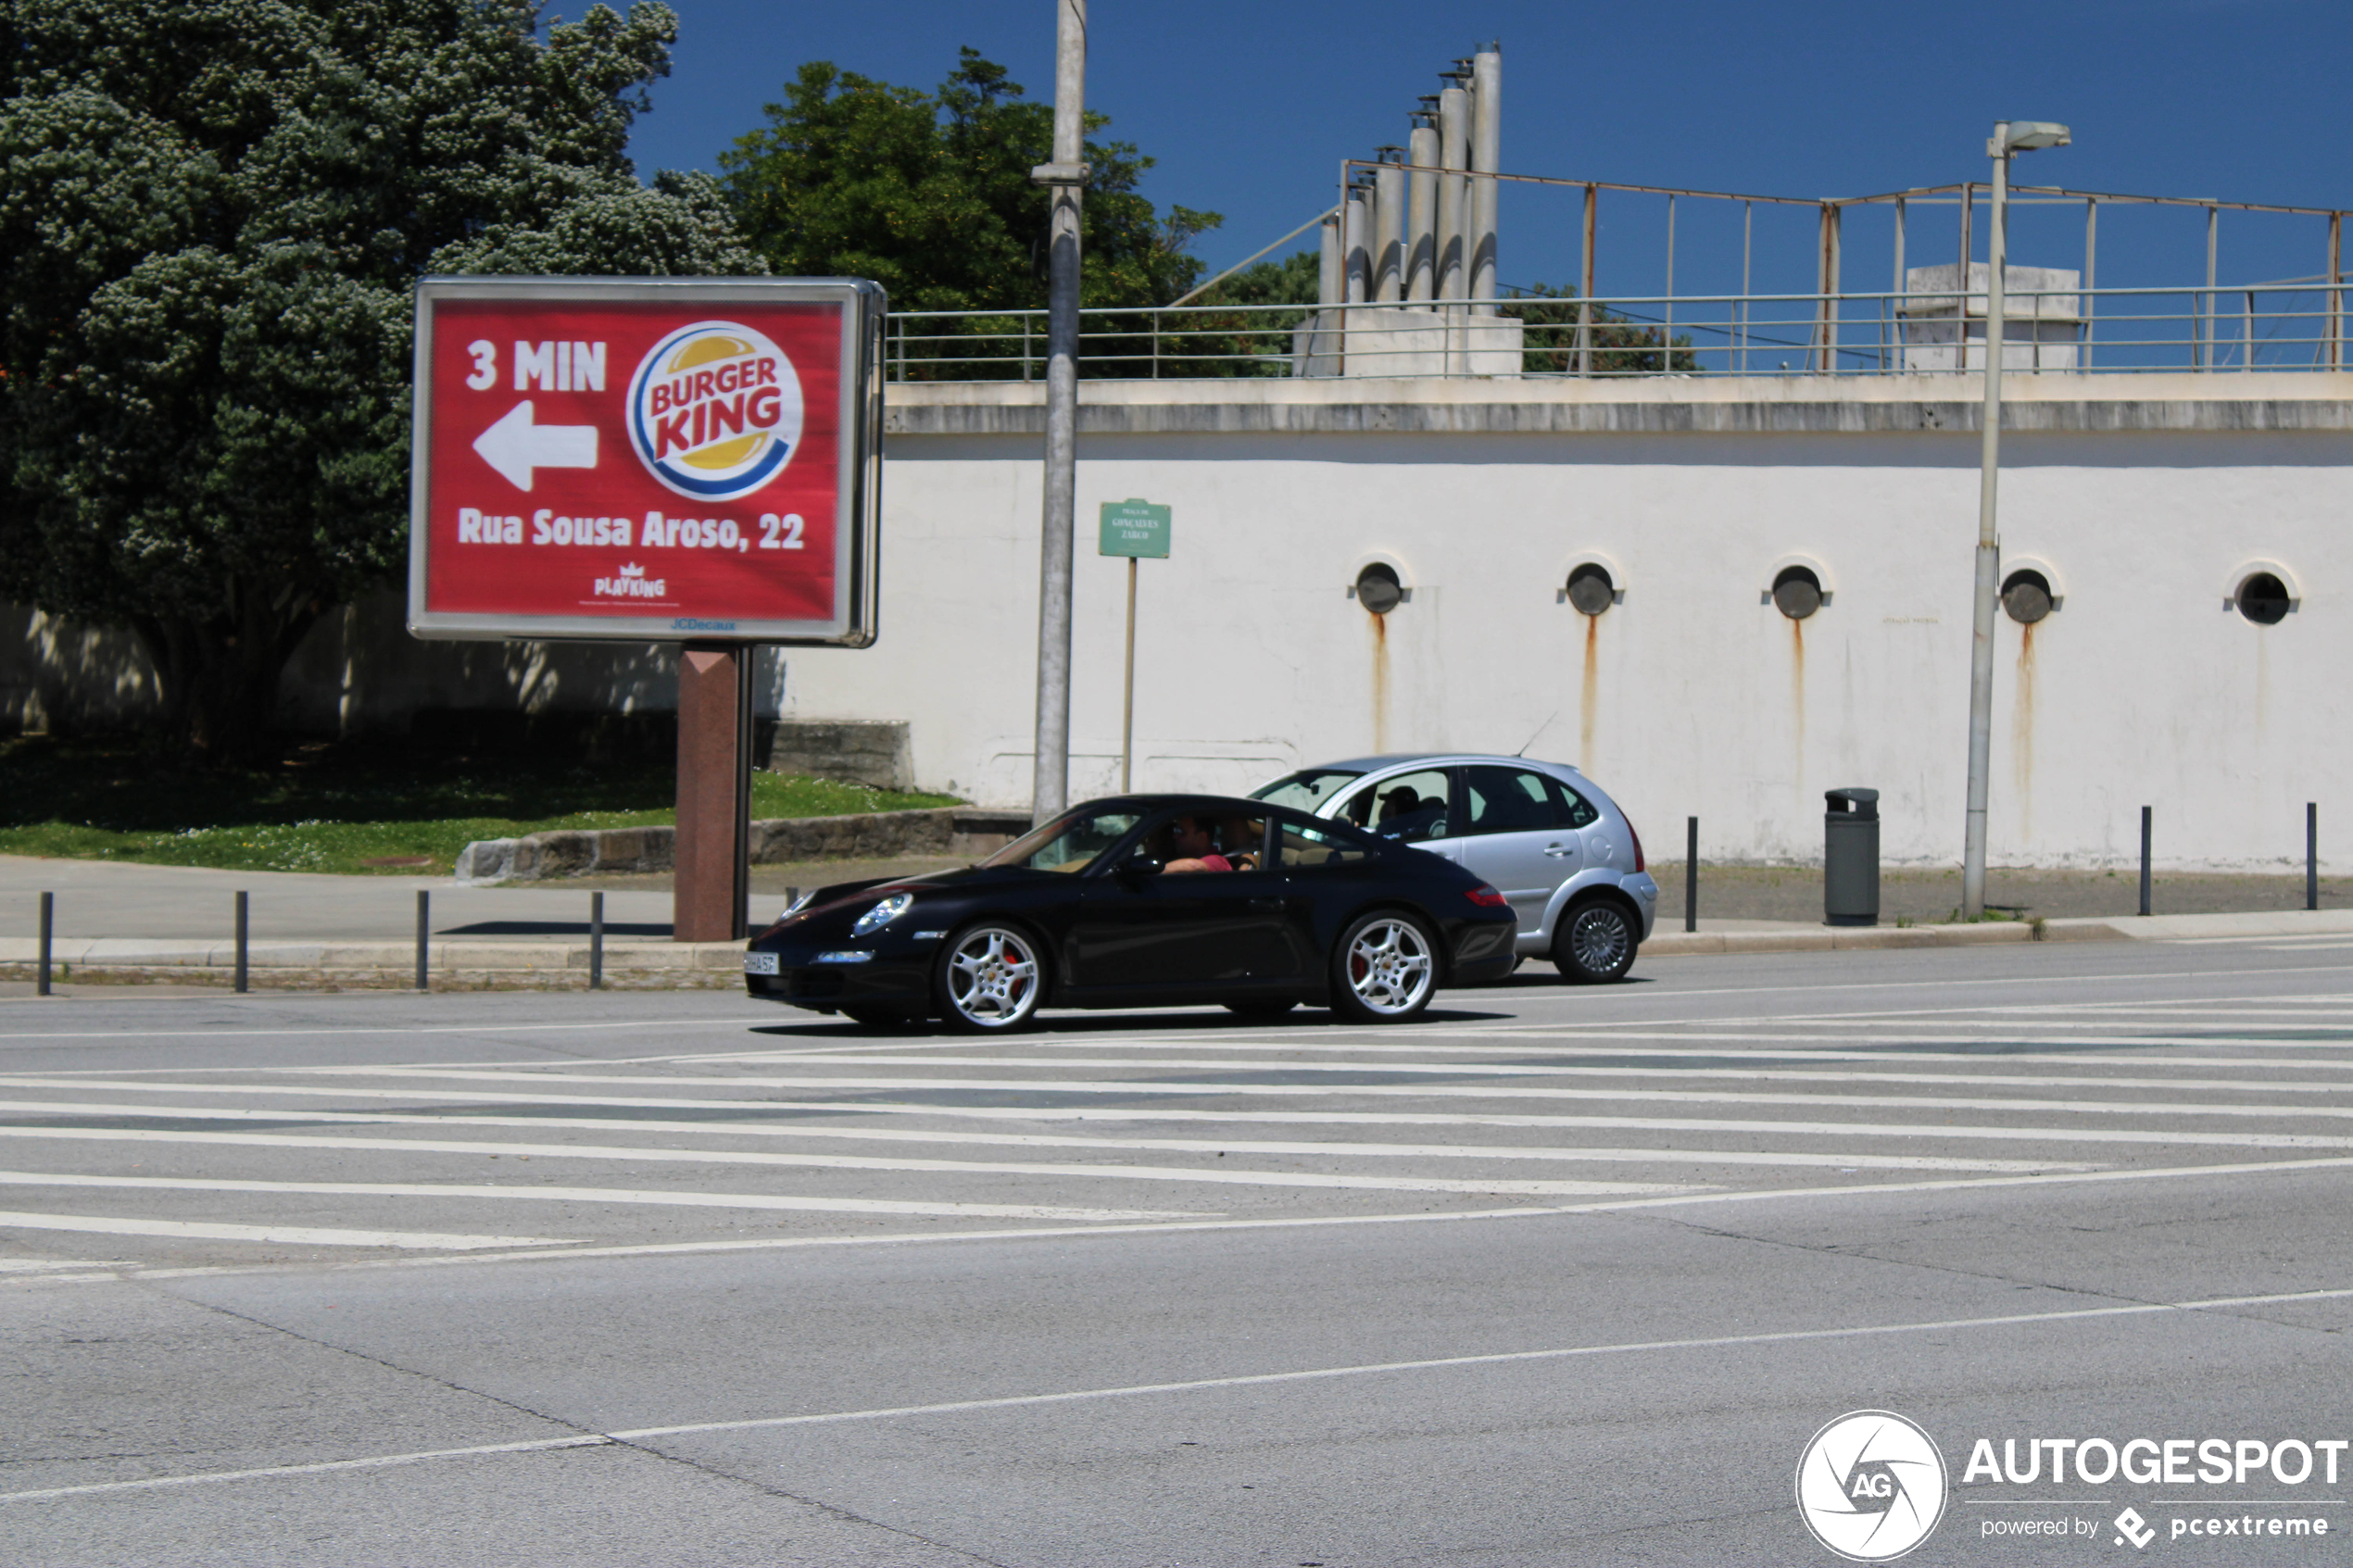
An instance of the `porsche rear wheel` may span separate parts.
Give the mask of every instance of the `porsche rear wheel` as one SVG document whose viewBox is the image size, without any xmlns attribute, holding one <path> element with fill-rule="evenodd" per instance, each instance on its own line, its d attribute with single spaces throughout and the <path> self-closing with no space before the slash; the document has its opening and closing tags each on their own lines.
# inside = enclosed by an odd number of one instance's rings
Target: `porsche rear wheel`
<svg viewBox="0 0 2353 1568">
<path fill-rule="evenodd" d="M 1013 1032 L 1033 1022 L 1044 992 L 1047 972 L 1038 946 L 1027 934 L 1005 922 L 984 921 L 959 931 L 944 947 L 935 971 L 935 989 L 940 1015 L 950 1029 L 966 1033 Z"/>
<path fill-rule="evenodd" d="M 1401 910 L 1378 910 L 1358 918 L 1349 925 L 1333 951 L 1330 994 L 1333 1010 L 1359 1022 L 1390 1023 L 1406 1022 L 1425 1010 L 1434 992 L 1438 971 L 1437 943 L 1420 920 Z"/>
</svg>

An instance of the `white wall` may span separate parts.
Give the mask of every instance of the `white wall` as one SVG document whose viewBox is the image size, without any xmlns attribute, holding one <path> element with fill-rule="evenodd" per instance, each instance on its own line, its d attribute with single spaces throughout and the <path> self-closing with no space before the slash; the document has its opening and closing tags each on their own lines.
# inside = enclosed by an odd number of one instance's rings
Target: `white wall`
<svg viewBox="0 0 2353 1568">
<path fill-rule="evenodd" d="M 1100 433 L 1081 436 L 1072 789 L 1081 798 L 1116 784 L 1125 563 L 1093 555 L 1096 504 L 1138 495 L 1175 507 L 1174 558 L 1141 565 L 1137 787 L 1242 788 L 1290 766 L 1381 749 L 1518 749 L 1582 765 L 1629 810 L 1655 854 L 1679 857 L 1684 816 L 1698 814 L 1710 859 L 1802 859 L 1819 854 L 1823 789 L 1878 786 L 1890 862 L 1955 863 L 1961 838 L 1978 441 L 1970 432 L 1856 434 Z M 2065 600 L 2032 633 L 2000 619 L 1991 840 L 1995 863 L 2115 865 L 2137 856 L 2138 806 L 2156 806 L 2159 863 L 2182 868 L 2300 865 L 2305 800 L 2353 839 L 2353 766 L 2339 672 L 2353 668 L 2353 609 L 2342 589 L 2353 433 L 2196 431 L 2007 434 L 2002 501 L 2006 567 L 2041 563 Z M 1026 435 L 895 435 L 888 445 L 882 638 L 871 651 L 796 651 L 788 700 L 796 716 L 911 720 L 918 782 L 994 804 L 1026 804 L 1030 792 L 1040 444 Z M 2281 626 L 2261 629 L 2221 607 L 2246 562 L 2284 563 L 2304 602 Z M 1758 601 L 1778 563 L 1818 562 L 1832 601 L 1802 625 Z M 1591 555 L 1612 564 L 1626 599 L 1593 621 L 1556 600 L 1571 566 Z M 1415 596 L 1382 623 L 1344 596 L 1358 567 L 1375 555 L 1394 561 Z"/>
</svg>

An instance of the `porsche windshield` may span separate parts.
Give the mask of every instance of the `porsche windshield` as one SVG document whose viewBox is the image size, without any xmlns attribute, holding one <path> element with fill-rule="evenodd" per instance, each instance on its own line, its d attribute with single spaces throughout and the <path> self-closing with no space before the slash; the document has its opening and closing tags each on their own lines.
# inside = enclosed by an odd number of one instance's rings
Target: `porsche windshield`
<svg viewBox="0 0 2353 1568">
<path fill-rule="evenodd" d="M 986 867 L 1016 867 L 1066 872 L 1079 872 L 1135 828 L 1142 820 L 1141 812 L 1125 809 L 1078 809 L 1045 824 L 979 862 Z"/>
<path fill-rule="evenodd" d="M 1310 769 L 1294 772 L 1253 791 L 1252 797 L 1313 813 L 1344 785 L 1364 775 L 1355 771 L 1333 769 Z"/>
</svg>

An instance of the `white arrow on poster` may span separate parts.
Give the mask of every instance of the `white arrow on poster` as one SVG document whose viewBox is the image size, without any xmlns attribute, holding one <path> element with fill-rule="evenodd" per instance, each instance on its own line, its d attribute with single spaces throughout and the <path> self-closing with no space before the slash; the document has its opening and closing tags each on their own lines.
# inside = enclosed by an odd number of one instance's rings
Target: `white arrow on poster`
<svg viewBox="0 0 2353 1568">
<path fill-rule="evenodd" d="M 535 468 L 594 468 L 598 460 L 598 429 L 594 426 L 535 425 L 533 401 L 522 400 L 472 442 L 473 450 L 494 470 L 522 491 L 531 492 Z"/>
</svg>

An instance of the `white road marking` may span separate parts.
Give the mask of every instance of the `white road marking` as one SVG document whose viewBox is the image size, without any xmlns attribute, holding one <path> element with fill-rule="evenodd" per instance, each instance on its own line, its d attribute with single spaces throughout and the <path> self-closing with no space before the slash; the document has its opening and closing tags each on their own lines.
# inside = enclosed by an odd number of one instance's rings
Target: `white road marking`
<svg viewBox="0 0 2353 1568">
<path fill-rule="evenodd" d="M 342 1197 L 420 1197 L 583 1202 L 780 1210 L 1004 1218 L 1189 1218 L 1202 1215 L 1199 1210 L 1092 1210 L 1064 1206 L 1016 1206 L 943 1202 L 894 1201 L 744 1194 L 590 1187 L 501 1185 L 303 1182 L 213 1178 L 139 1177 L 0 1171 L 0 1185 L 37 1185 L 263 1193 L 296 1193 Z M 1594 1192 L 1646 1190 L 1632 1185 L 1622 1188 L 1593 1187 Z M 1692 1188 L 1658 1185 L 1651 1191 L 1681 1191 Z"/>
<path fill-rule="evenodd" d="M 2353 1086 L 2346 1083 L 2186 1078 L 1878 1072 L 1836 1072 L 1802 1068 L 1764 1068 L 1746 1065 L 1701 1068 L 1562 1063 L 1428 1062 L 1421 1061 L 1306 1062 L 1203 1059 L 1043 1058 L 1021 1055 L 962 1056 L 938 1055 L 897 1059 L 887 1065 L 915 1067 L 946 1065 L 1054 1070 L 1076 1067 L 1141 1071 L 1163 1070 L 1429 1074 L 1454 1077 L 1639 1077 L 1643 1079 L 1911 1084 L 1951 1085 L 1982 1085 L 2004 1087 L 2201 1089 L 2232 1092 L 2346 1093 Z M 804 1060 L 815 1065 L 873 1065 L 871 1058 L 835 1060 L 814 1055 Z M 1500 1054 L 1491 1047 L 1470 1047 L 1488 1055 Z"/>
<path fill-rule="evenodd" d="M 731 1150 L 696 1150 L 667 1148 L 110 1129 L 0 1127 L 0 1136 L 74 1141 L 118 1141 L 391 1151 L 761 1165 L 782 1167 L 1033 1175 L 1315 1188 L 1542 1196 L 1692 1190 L 1685 1185 L 1370 1176 L 1076 1163 L 996 1163 Z M 1163 1217 L 1189 1211 L 1102 1210 L 1063 1206 L 898 1202 L 809 1198 L 802 1203 L 812 1209 L 1016 1218 L 1115 1219 Z"/>
<path fill-rule="evenodd" d="M 568 1239 L 502 1236 L 464 1235 L 173 1221 L 0 1210 L 0 1229 L 25 1229 L 279 1244 L 461 1250 L 512 1247 L 568 1247 L 575 1244 Z"/>
<path fill-rule="evenodd" d="M 2082 1323 L 2164 1314 L 2264 1307 L 2345 1298 L 2353 1289 L 2320 1289 L 2269 1295 L 2108 1306 L 1943 1320 L 1770 1331 L 1739 1335 L 1575 1346 L 1398 1361 L 912 1405 L 625 1429 L 527 1442 L 427 1450 L 321 1463 L 156 1477 L 0 1494 L 0 1502 L 38 1500 L 202 1484 L 292 1477 L 429 1461 L 616 1444 L 642 1445 L 661 1438 L 1013 1409 L 1121 1399 L 1211 1392 L 1317 1381 L 1616 1356 L 1740 1348 L 1944 1332 Z"/>
<path fill-rule="evenodd" d="M 1501 1099 L 1546 1099 L 1898 1107 L 1919 1110 L 2031 1110 L 2072 1115 L 2149 1115 L 2285 1118 L 2353 1118 L 2353 1107 L 2182 1104 L 1942 1097 L 1747 1093 L 1670 1090 L 1415 1084 L 1394 1085 L 1312 1085 L 1205 1082 L 939 1078 L 910 1075 L 894 1077 L 811 1076 L 745 1076 L 698 1081 L 742 1088 L 950 1090 L 1034 1094 L 1195 1097 L 1397 1097 Z M 451 1081 L 525 1081 L 555 1085 L 646 1083 L 646 1078 L 582 1073 L 515 1073 L 340 1067 L 316 1070 L 322 1076 L 422 1076 Z"/>
<path fill-rule="evenodd" d="M 816 1127 L 804 1123 L 769 1123 L 666 1121 L 643 1118 L 454 1115 L 447 1113 L 346 1112 L 26 1100 L 0 1100 L 0 1110 L 69 1115 L 282 1122 L 292 1120 L 346 1124 L 574 1129 L 949 1145 L 1353 1157 L 1679 1162 L 1780 1166 L 1850 1166 L 1877 1169 L 2014 1172 L 2098 1168 L 2093 1165 L 2041 1160 L 1879 1155 L 1843 1151 L 1811 1153 L 1489 1145 L 1285 1142 L 1157 1138 L 1115 1138 L 883 1128 Z M 530 1104 L 627 1104 L 614 1100 L 527 1100 Z M 758 1102 L 700 1102 L 721 1108 L 750 1107 Z"/>
<path fill-rule="evenodd" d="M 0 1501 L 40 1500 L 96 1493 L 131 1491 L 265 1478 L 277 1479 L 409 1464 L 430 1460 L 546 1451 L 567 1449 L 612 1445 L 613 1439 L 603 1436 L 575 1436 L 558 1438 L 423 1451 L 308 1464 L 154 1477 L 134 1481 L 49 1488 L 0 1495 Z"/>
<path fill-rule="evenodd" d="M 852 1116 L 874 1115 L 1030 1122 L 1163 1123 L 1353 1126 L 1439 1125 L 1530 1128 L 1591 1128 L 1750 1135 L 1792 1135 L 1811 1136 L 1992 1139 L 2053 1143 L 2177 1144 L 2240 1148 L 2353 1148 L 2353 1137 L 2307 1134 L 1859 1123 L 1522 1113 L 1256 1111 L 1158 1107 L 988 1107 L 902 1101 L 745 1101 L 715 1102 L 725 1107 L 770 1112 L 819 1112 Z M 305 1118 L 320 1114 L 291 1110 L 271 1119 Z M 528 1103 L 566 1103 L 561 1100 L 514 1098 Z M 570 1103 L 604 1103 L 583 1098 Z"/>
<path fill-rule="evenodd" d="M 123 1277 L 156 1280 L 302 1271 L 310 1273 L 537 1261 L 551 1259 L 619 1259 L 841 1247 L 905 1246 L 938 1242 L 1015 1241 L 1184 1233 L 1321 1228 L 1379 1224 L 1457 1223 L 1615 1213 L 1620 1210 L 1718 1203 L 1874 1197 L 2070 1183 L 2271 1174 L 2353 1167 L 2353 1156 L 2234 1164 L 2054 1173 L 1811 1188 L 1738 1190 L 1604 1200 L 1571 1205 L 1235 1220 L 1220 1219 L 1008 1230 L 947 1230 L 879 1236 L 804 1236 L 578 1247 L 560 1252 L 533 1251 L 475 1256 L 272 1265 L 214 1265 L 139 1270 L 132 1277 L 108 1273 L 18 1279 L 7 1283 L 26 1286 L 117 1282 Z"/>
<path fill-rule="evenodd" d="M 41 1259 L 0 1259 L 0 1274 L 48 1273 L 91 1269 L 135 1268 L 140 1265 L 133 1260 L 99 1261 Z"/>
</svg>

